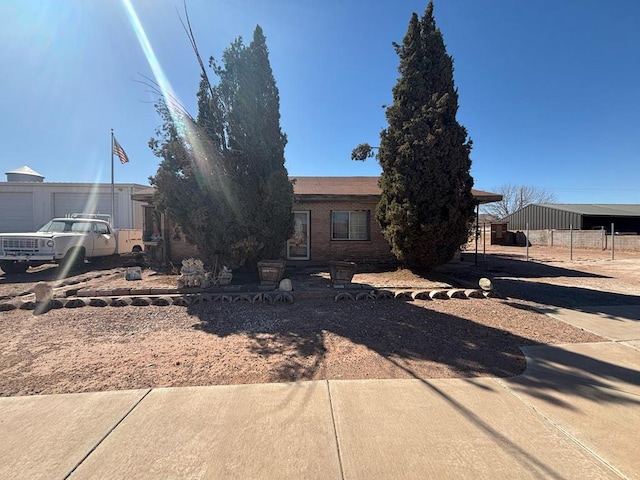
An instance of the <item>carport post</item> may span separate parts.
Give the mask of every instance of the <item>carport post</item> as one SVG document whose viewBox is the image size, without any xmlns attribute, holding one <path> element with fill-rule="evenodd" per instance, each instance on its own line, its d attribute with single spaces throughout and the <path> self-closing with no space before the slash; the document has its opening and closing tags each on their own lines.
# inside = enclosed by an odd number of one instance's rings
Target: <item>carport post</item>
<svg viewBox="0 0 640 480">
<path fill-rule="evenodd" d="M 475 250 L 474 261 L 474 265 L 478 265 L 478 246 L 479 224 L 479 202 L 476 207 L 476 213 L 475 234 Z"/>
<path fill-rule="evenodd" d="M 483 222 L 483 261 L 486 262 L 486 222 Z"/>
<path fill-rule="evenodd" d="M 614 223 L 612 223 L 611 226 L 611 260 L 614 260 L 615 258 L 615 232 Z"/>
</svg>

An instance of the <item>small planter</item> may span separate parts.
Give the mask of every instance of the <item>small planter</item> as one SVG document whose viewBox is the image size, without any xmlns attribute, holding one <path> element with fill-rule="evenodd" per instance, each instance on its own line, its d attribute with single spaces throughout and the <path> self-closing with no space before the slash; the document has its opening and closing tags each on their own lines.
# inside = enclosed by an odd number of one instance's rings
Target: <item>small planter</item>
<svg viewBox="0 0 640 480">
<path fill-rule="evenodd" d="M 339 261 L 330 261 L 330 272 L 331 280 L 332 284 L 340 284 L 351 283 L 352 279 L 355 274 L 357 265 L 353 262 Z"/>
<path fill-rule="evenodd" d="M 266 260 L 258 262 L 258 266 L 260 281 L 261 285 L 277 285 L 283 278 L 286 265 L 286 261 L 282 260 Z"/>
</svg>

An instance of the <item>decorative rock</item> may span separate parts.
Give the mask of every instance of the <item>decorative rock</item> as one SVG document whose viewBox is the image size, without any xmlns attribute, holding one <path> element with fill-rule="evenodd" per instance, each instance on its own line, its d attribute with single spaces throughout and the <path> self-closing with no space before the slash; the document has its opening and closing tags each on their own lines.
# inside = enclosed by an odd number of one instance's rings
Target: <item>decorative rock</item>
<svg viewBox="0 0 640 480">
<path fill-rule="evenodd" d="M 121 297 L 117 298 L 111 299 L 110 306 L 115 307 L 125 307 L 130 305 L 131 303 L 131 299 L 127 297 Z"/>
<path fill-rule="evenodd" d="M 105 307 L 109 305 L 109 302 L 103 298 L 97 297 L 95 298 L 91 298 L 89 301 L 89 306 L 96 307 Z"/>
<path fill-rule="evenodd" d="M 489 291 L 483 291 L 483 295 L 487 298 L 496 298 L 500 296 L 495 291 L 491 290 Z"/>
<path fill-rule="evenodd" d="M 192 295 L 189 297 L 189 301 L 191 305 L 194 305 L 202 303 L 205 301 L 203 296 L 200 294 L 195 294 L 197 295 Z"/>
<path fill-rule="evenodd" d="M 367 300 L 371 299 L 371 300 L 375 299 L 375 294 L 374 296 L 373 291 L 366 291 L 364 292 L 360 292 L 356 294 L 356 300 Z"/>
<path fill-rule="evenodd" d="M 425 290 L 419 290 L 412 293 L 411 296 L 413 300 L 430 300 L 429 291 Z"/>
<path fill-rule="evenodd" d="M 493 285 L 490 279 L 486 278 L 481 278 L 479 281 L 479 285 L 482 290 L 485 291 L 492 291 L 493 289 Z"/>
<path fill-rule="evenodd" d="M 376 292 L 376 299 L 390 299 L 394 298 L 394 293 L 389 290 L 384 290 L 384 289 Z"/>
<path fill-rule="evenodd" d="M 145 297 L 135 297 L 131 299 L 131 305 L 136 306 L 148 306 L 151 304 L 151 300 L 149 298 Z"/>
<path fill-rule="evenodd" d="M 48 284 L 44 282 L 39 282 L 33 287 L 33 291 L 35 295 L 36 303 L 46 303 L 50 302 L 53 297 L 53 291 L 52 287 Z"/>
<path fill-rule="evenodd" d="M 399 291 L 395 293 L 394 298 L 400 300 L 411 300 L 412 298 L 412 292 L 410 291 Z"/>
<path fill-rule="evenodd" d="M 0 303 L 0 312 L 11 311 L 17 309 L 17 306 L 13 303 Z"/>
<path fill-rule="evenodd" d="M 69 299 L 65 304 L 65 308 L 80 308 L 86 306 L 86 305 L 85 301 L 79 298 Z"/>
<path fill-rule="evenodd" d="M 483 292 L 481 290 L 473 289 L 469 289 L 465 290 L 465 295 L 469 298 L 484 298 Z"/>
<path fill-rule="evenodd" d="M 353 296 L 349 293 L 345 292 L 341 292 L 343 293 L 340 293 L 335 296 L 335 300 L 336 302 L 342 300 L 353 300 Z"/>
<path fill-rule="evenodd" d="M 465 294 L 463 289 L 451 289 L 447 291 L 447 296 L 450 298 L 458 298 L 465 299 L 467 298 Z"/>
<path fill-rule="evenodd" d="M 249 304 L 252 300 L 252 299 L 251 295 L 247 294 L 242 294 L 235 297 L 234 297 L 233 301 L 234 303 L 239 302 L 249 302 Z"/>
<path fill-rule="evenodd" d="M 447 299 L 449 298 L 446 291 L 444 290 L 433 290 L 429 292 L 429 296 L 432 300 L 435 299 Z"/>
<path fill-rule="evenodd" d="M 178 306 L 182 306 L 186 307 L 190 304 L 189 300 L 185 297 L 181 296 L 177 296 L 172 299 L 172 304 Z"/>
<path fill-rule="evenodd" d="M 258 303 L 263 302 L 264 298 L 264 294 L 263 293 L 259 293 L 255 295 L 254 295 L 252 299 L 252 303 Z"/>
<path fill-rule="evenodd" d="M 55 298 L 50 301 L 49 305 L 51 309 L 59 309 L 64 307 L 64 302 L 59 299 L 58 299 Z"/>
<path fill-rule="evenodd" d="M 285 303 L 294 303 L 294 300 L 293 295 L 287 292 L 286 292 L 281 295 L 282 297 L 282 302 Z"/>
<path fill-rule="evenodd" d="M 22 310 L 35 310 L 37 306 L 36 302 L 32 301 L 28 301 L 21 303 L 19 307 Z"/>
<path fill-rule="evenodd" d="M 293 286 L 291 280 L 287 278 L 286 278 L 281 281 L 279 285 L 279 289 L 280 291 L 289 292 L 293 291 Z"/>
<path fill-rule="evenodd" d="M 160 297 L 152 298 L 151 301 L 152 305 L 159 306 L 167 306 L 172 304 L 172 301 L 170 297 Z"/>
</svg>

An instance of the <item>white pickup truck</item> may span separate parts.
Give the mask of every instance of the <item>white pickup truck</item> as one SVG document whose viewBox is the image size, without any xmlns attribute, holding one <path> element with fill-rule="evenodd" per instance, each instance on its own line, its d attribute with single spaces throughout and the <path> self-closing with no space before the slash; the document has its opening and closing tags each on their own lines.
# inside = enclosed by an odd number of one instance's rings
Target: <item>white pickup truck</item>
<svg viewBox="0 0 640 480">
<path fill-rule="evenodd" d="M 95 218 L 64 217 L 66 218 L 54 218 L 34 233 L 0 233 L 0 268 L 5 274 L 24 273 L 31 266 L 37 266 L 47 263 L 57 263 L 71 270 L 79 269 L 86 259 L 96 259 L 122 253 L 141 252 L 143 247 L 141 230 L 121 229 L 114 231 L 108 221 Z"/>
</svg>

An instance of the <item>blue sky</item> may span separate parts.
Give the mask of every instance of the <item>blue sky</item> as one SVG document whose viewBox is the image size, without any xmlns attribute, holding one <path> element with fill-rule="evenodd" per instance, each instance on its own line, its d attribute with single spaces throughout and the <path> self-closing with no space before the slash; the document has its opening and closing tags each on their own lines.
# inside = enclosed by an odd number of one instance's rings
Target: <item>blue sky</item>
<svg viewBox="0 0 640 480">
<path fill-rule="evenodd" d="M 454 62 L 460 105 L 458 120 L 466 127 L 474 143 L 472 154 L 475 188 L 489 190 L 507 183 L 547 188 L 562 203 L 640 203 L 640 3 L 635 0 L 600 2 L 589 0 L 435 0 L 435 17 Z M 159 163 L 146 145 L 161 122 L 152 104 L 156 97 L 138 80 L 154 74 L 139 43 L 124 3 L 118 0 L 3 0 L 0 5 L 3 27 L 0 31 L 0 104 L 2 108 L 0 174 L 26 164 L 53 182 L 110 182 L 110 131 L 111 127 L 132 162 L 115 166 L 115 182 L 148 184 Z M 188 0 L 191 22 L 202 54 L 220 59 L 223 50 L 239 35 L 249 41 L 256 23 L 263 27 L 281 100 L 281 125 L 288 138 L 285 163 L 291 175 L 378 175 L 381 169 L 373 159 L 363 163 L 349 160 L 352 147 L 364 141 L 377 146 L 380 130 L 386 126 L 383 105 L 392 102 L 391 90 L 396 81 L 398 60 L 391 43 L 402 41 L 412 12 L 423 13 L 428 2 L 409 0 L 326 0 L 320 3 L 303 0 Z M 194 114 L 199 70 L 177 15 L 183 4 L 176 0 L 130 0 L 168 82 L 183 104 Z"/>
</svg>

